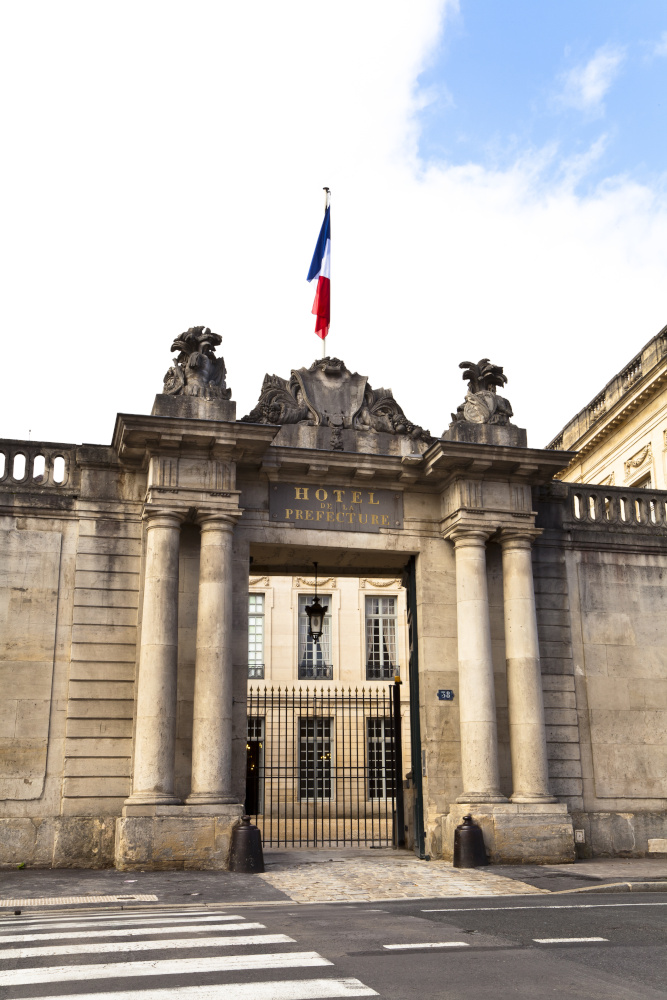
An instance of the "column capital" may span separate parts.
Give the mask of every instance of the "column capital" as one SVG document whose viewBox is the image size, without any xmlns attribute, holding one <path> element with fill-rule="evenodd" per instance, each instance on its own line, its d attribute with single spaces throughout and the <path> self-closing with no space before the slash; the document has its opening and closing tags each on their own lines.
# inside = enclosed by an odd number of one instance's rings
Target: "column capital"
<svg viewBox="0 0 667 1000">
<path fill-rule="evenodd" d="M 484 547 L 487 541 L 496 529 L 479 525 L 466 525 L 458 524 L 449 530 L 445 536 L 450 541 L 454 544 L 455 548 L 472 547 Z"/>
<path fill-rule="evenodd" d="M 503 549 L 507 549 L 532 548 L 533 542 L 543 533 L 543 529 L 537 528 L 533 526 L 521 526 L 519 525 L 502 527 L 499 532 L 500 541 Z"/>
<path fill-rule="evenodd" d="M 163 505 L 145 504 L 143 510 L 142 517 L 146 524 L 147 529 L 155 527 L 179 527 L 183 521 L 183 512 Z"/>
</svg>

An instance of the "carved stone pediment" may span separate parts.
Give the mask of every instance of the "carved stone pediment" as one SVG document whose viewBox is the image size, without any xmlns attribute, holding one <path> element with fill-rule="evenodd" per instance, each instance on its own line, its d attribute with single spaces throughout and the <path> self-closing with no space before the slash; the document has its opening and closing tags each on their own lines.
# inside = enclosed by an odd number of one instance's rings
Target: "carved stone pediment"
<svg viewBox="0 0 667 1000">
<path fill-rule="evenodd" d="M 301 391 L 301 395 L 309 409 L 313 425 L 354 427 L 363 405 L 366 386 L 366 377 L 349 371 L 341 360 L 326 358 L 319 364 L 315 363 L 308 369 L 303 368 L 292 372 L 292 381 L 296 383 Z"/>
<path fill-rule="evenodd" d="M 294 369 L 289 380 L 266 374 L 258 403 L 243 421 L 275 424 L 279 425 L 305 423 L 311 426 L 328 427 L 332 429 L 332 448 L 337 451 L 341 430 L 385 432 L 394 435 L 406 435 L 414 439 L 426 442 L 431 440 L 430 432 L 409 421 L 389 389 L 373 390 L 366 376 L 350 372 L 340 359 L 329 357 L 315 361 L 309 368 Z"/>
</svg>

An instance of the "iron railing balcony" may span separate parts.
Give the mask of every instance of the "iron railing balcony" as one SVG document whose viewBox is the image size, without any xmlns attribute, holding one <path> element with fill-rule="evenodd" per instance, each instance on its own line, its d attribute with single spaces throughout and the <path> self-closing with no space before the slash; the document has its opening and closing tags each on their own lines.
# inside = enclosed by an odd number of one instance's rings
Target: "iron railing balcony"
<svg viewBox="0 0 667 1000">
<path fill-rule="evenodd" d="M 332 664 L 305 664 L 301 663 L 298 669 L 298 679 L 314 679 L 329 680 L 333 679 L 333 668 Z"/>
<path fill-rule="evenodd" d="M 396 675 L 400 673 L 400 668 L 391 663 L 380 663 L 369 660 L 366 665 L 366 680 L 393 680 Z"/>
</svg>

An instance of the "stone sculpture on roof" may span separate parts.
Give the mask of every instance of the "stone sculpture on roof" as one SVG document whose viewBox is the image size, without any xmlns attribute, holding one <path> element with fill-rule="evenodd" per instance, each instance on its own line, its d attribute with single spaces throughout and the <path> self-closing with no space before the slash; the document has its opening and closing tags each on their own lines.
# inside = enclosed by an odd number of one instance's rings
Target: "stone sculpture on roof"
<svg viewBox="0 0 667 1000">
<path fill-rule="evenodd" d="M 163 393 L 169 395 L 180 395 L 227 400 L 231 399 L 231 390 L 226 387 L 226 369 L 224 359 L 215 357 L 215 348 L 221 344 L 222 336 L 211 332 L 209 327 L 199 326 L 188 329 L 173 342 L 170 350 L 179 352 L 174 364 L 167 372 L 164 378 Z"/>
<path fill-rule="evenodd" d="M 507 380 L 502 367 L 494 364 L 486 357 L 475 363 L 467 361 L 460 363 L 459 367 L 464 369 L 462 378 L 468 381 L 468 389 L 463 403 L 458 406 L 448 430 L 443 433 L 443 438 L 450 440 L 526 447 L 526 431 L 510 422 L 513 412 L 510 402 L 496 392 L 496 388 L 505 386 Z"/>
<path fill-rule="evenodd" d="M 465 420 L 475 423 L 487 423 L 507 425 L 513 413 L 510 402 L 496 393 L 496 387 L 502 387 L 508 382 L 502 367 L 492 364 L 487 358 L 483 358 L 476 364 L 468 361 L 460 363 L 459 367 L 465 369 L 462 376 L 469 384 L 464 403 L 458 405 L 456 414 L 452 414 L 452 420 Z"/>
</svg>

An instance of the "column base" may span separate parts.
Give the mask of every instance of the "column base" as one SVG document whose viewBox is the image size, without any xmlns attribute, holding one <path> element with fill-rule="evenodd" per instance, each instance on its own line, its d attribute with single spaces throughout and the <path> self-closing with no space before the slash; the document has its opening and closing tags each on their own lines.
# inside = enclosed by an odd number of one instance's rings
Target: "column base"
<svg viewBox="0 0 667 1000">
<path fill-rule="evenodd" d="M 239 804 L 238 798 L 231 795 L 218 795 L 211 793 L 194 793 L 189 795 L 184 803 L 189 806 L 205 805 L 234 804 Z"/>
<path fill-rule="evenodd" d="M 145 806 L 126 804 L 121 817 L 116 820 L 115 849 L 115 867 L 119 870 L 227 870 L 232 830 L 243 814 L 243 807 L 240 803 L 172 806 Z"/>
<path fill-rule="evenodd" d="M 138 806 L 143 807 L 180 805 L 183 801 L 176 796 L 172 795 L 145 793 L 140 793 L 133 794 L 125 801 L 124 806 Z"/>
<path fill-rule="evenodd" d="M 557 797 L 549 795 L 532 795 L 513 794 L 509 800 L 511 803 L 526 804 L 548 804 L 557 803 L 558 801 Z"/>
<path fill-rule="evenodd" d="M 574 836 L 572 820 L 565 803 L 553 802 L 534 802 L 478 803 L 469 801 L 452 805 L 448 814 L 442 816 L 442 833 L 443 855 L 447 860 L 452 860 L 455 828 L 462 823 L 464 815 L 471 814 L 483 831 L 486 848 L 492 864 L 547 864 L 569 863 L 575 860 Z"/>
<path fill-rule="evenodd" d="M 500 793 L 483 792 L 477 793 L 472 793 L 468 792 L 459 796 L 456 800 L 457 803 L 474 803 L 478 804 L 491 803 L 508 803 L 508 798 Z"/>
</svg>

